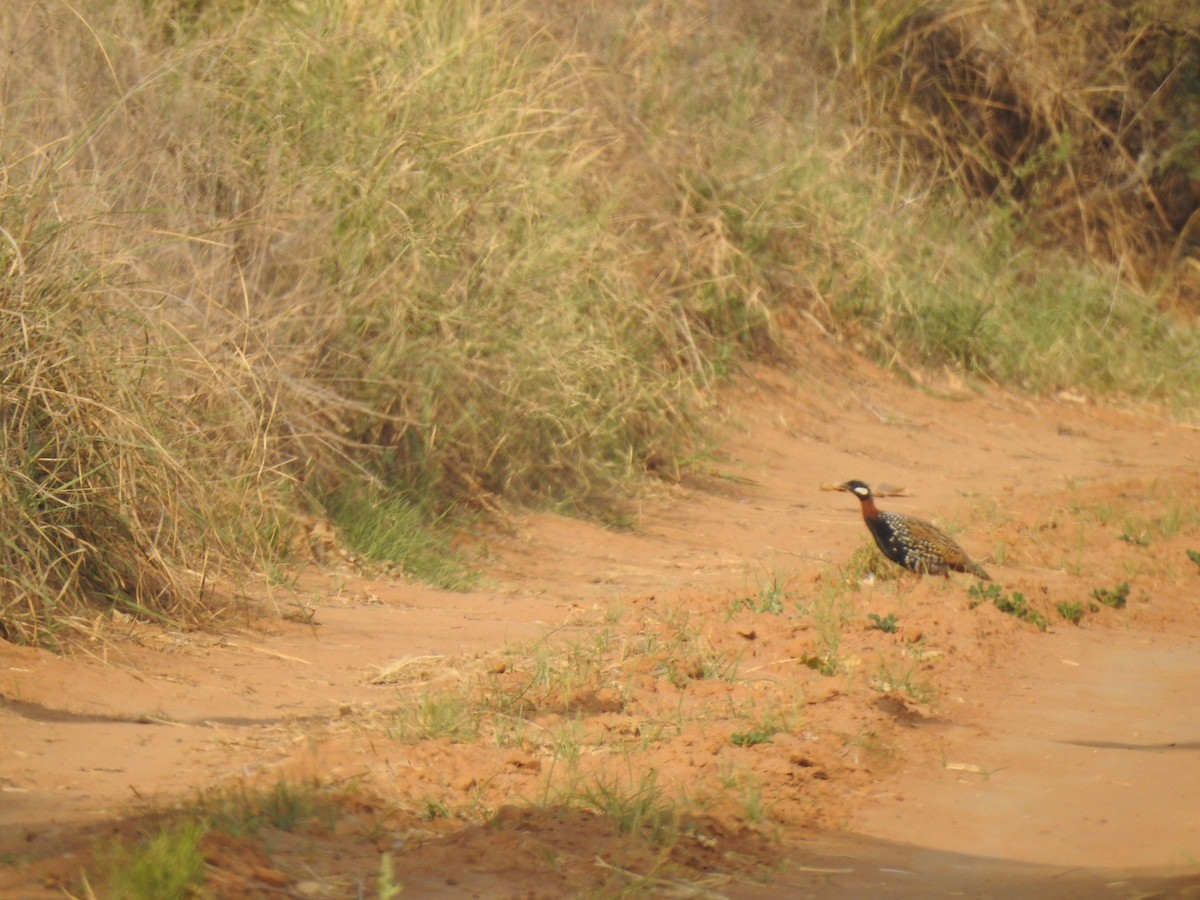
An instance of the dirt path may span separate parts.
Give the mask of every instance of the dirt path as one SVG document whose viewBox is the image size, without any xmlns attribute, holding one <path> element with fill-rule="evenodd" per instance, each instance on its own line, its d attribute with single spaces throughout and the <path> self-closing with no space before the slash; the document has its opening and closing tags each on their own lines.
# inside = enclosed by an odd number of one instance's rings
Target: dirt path
<svg viewBox="0 0 1200 900">
<path fill-rule="evenodd" d="M 281 612 L 300 601 L 317 609 L 312 625 L 269 616 L 220 635 L 163 633 L 132 626 L 65 659 L 0 644 L 0 856 L 0 891 L 34 891 L 81 862 L 92 831 L 141 802 L 163 803 L 248 777 L 305 771 L 367 785 L 398 808 L 463 808 L 448 821 L 387 827 L 393 835 L 420 832 L 421 855 L 405 856 L 406 838 L 392 841 L 405 884 L 420 896 L 551 896 L 594 883 L 599 859 L 608 886 L 644 876 L 609 863 L 612 835 L 568 807 L 504 812 L 550 774 L 566 727 L 605 730 L 594 751 L 667 720 L 674 731 L 644 757 L 668 785 L 737 784 L 739 801 L 711 800 L 704 828 L 681 872 L 742 871 L 705 889 L 724 896 L 928 896 L 962 890 L 973 896 L 1079 896 L 1103 887 L 1112 897 L 1169 885 L 1179 895 L 1196 887 L 1200 844 L 1200 571 L 1184 553 L 1200 547 L 1200 432 L 1070 401 L 1040 401 L 941 385 L 938 392 L 900 386 L 846 357 L 831 355 L 795 377 L 757 370 L 721 398 L 727 442 L 682 484 L 643 502 L 632 534 L 536 514 L 509 532 L 469 537 L 466 548 L 483 554 L 484 586 L 465 596 L 329 571 L 271 599 Z M 487 743 L 395 740 L 399 712 L 417 686 L 449 684 L 469 670 L 516 678 L 518 664 L 502 654 L 553 629 L 557 642 L 604 638 L 600 679 L 521 716 L 523 732 Z M 1048 633 L 967 597 L 967 580 L 879 581 L 847 590 L 839 574 L 866 536 L 854 499 L 819 486 L 853 477 L 908 490 L 880 505 L 947 523 L 1008 596 L 1020 591 L 1053 622 Z M 339 820 L 325 847 L 346 869 L 378 867 L 380 847 Z M 347 881 L 306 882 L 291 874 L 292 896 L 351 896 Z M 839 610 L 834 672 L 818 672 L 831 635 L 814 618 L 819 607 Z M 1091 608 L 1093 590 L 1113 590 L 1131 584 L 1125 609 Z M 736 737 L 769 713 L 782 728 L 754 746 Z M 1086 614 L 1078 627 L 1053 613 L 1058 603 L 1077 603 Z M 866 626 L 867 613 L 898 618 L 895 635 Z M 746 812 L 757 791 L 767 811 L 760 820 Z M 733 858 L 752 858 L 761 888 Z M 279 838 L 272 858 L 287 859 L 287 840 Z"/>
</svg>

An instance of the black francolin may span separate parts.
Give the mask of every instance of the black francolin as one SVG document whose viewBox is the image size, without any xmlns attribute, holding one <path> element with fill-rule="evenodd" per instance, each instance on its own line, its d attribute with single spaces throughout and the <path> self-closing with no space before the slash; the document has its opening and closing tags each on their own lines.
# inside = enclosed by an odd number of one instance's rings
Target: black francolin
<svg viewBox="0 0 1200 900">
<path fill-rule="evenodd" d="M 974 575 L 982 579 L 991 580 L 990 575 L 969 557 L 955 541 L 930 523 L 920 519 L 897 513 L 880 511 L 876 505 L 870 487 L 860 480 L 851 480 L 837 487 L 855 494 L 861 502 L 862 515 L 877 545 L 887 558 L 909 570 L 920 574 L 943 575 L 948 578 L 950 570 Z"/>
</svg>

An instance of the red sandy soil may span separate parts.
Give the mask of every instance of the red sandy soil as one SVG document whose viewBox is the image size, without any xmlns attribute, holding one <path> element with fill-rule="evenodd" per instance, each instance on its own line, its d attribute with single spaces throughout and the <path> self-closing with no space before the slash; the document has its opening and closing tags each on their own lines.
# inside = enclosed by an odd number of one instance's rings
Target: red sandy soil
<svg viewBox="0 0 1200 900">
<path fill-rule="evenodd" d="M 154 833 L 178 806 L 287 785 L 320 803 L 317 816 L 287 831 L 278 823 L 233 834 L 215 827 L 203 841 L 211 897 L 373 897 L 385 857 L 407 896 L 975 897 L 1200 896 L 1200 568 L 1185 551 L 1200 548 L 1200 432 L 1154 414 L 1112 410 L 1068 397 L 1039 400 L 952 383 L 904 386 L 846 355 L 829 353 L 796 374 L 754 369 L 723 392 L 710 413 L 724 443 L 677 484 L 654 489 L 637 505 L 630 533 L 546 515 L 520 516 L 507 529 L 464 536 L 462 546 L 483 576 L 470 593 L 444 592 L 330 563 L 256 599 L 242 618 L 217 630 L 184 633 L 117 621 L 63 655 L 0 644 L 0 896 L 86 896 L 80 873 L 101 895 L 115 841 Z M 851 477 L 897 491 L 879 506 L 936 520 L 991 572 L 1003 598 L 1019 594 L 1051 624 L 1045 632 L 970 593 L 975 578 L 855 578 L 851 559 L 868 541 L 854 496 L 820 489 Z M 1131 585 L 1124 609 L 1096 604 L 1093 592 Z M 1078 626 L 1056 612 L 1059 603 L 1080 604 Z M 894 633 L 874 628 L 868 615 L 896 617 Z"/>
</svg>

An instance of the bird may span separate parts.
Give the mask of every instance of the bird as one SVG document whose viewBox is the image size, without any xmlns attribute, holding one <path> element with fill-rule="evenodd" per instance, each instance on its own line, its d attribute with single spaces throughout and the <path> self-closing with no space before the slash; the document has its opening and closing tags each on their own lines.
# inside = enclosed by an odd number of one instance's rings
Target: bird
<svg viewBox="0 0 1200 900">
<path fill-rule="evenodd" d="M 921 519 L 899 513 L 880 511 L 876 505 L 870 487 L 858 479 L 839 484 L 838 489 L 854 493 L 860 501 L 863 518 L 878 547 L 887 558 L 903 567 L 920 575 L 928 574 L 949 577 L 949 571 L 955 571 L 973 575 L 990 582 L 991 577 L 980 565 L 973 561 L 954 540 L 930 523 Z"/>
</svg>

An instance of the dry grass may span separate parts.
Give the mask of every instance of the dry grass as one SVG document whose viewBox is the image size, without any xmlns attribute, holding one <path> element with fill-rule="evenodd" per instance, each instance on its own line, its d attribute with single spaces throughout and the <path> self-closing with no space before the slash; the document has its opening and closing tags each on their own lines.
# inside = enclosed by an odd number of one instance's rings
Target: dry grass
<svg viewBox="0 0 1200 900">
<path fill-rule="evenodd" d="M 1108 169 L 1070 167 L 1034 147 L 955 146 L 943 123 L 956 109 L 981 122 L 996 85 L 923 110 L 919 129 L 888 118 L 923 108 L 931 54 L 983 13 L 912 4 L 854 4 L 848 19 L 822 18 L 807 8 L 688 2 L 666 6 L 483 2 L 183 3 L 6 4 L 0 24 L 13 49 L 0 64 L 0 245 L 4 452 L 0 628 L 9 639 L 42 643 L 115 607 L 187 623 L 206 619 L 205 587 L 219 576 L 286 564 L 313 519 L 329 519 L 360 553 L 448 585 L 464 579 L 432 532 L 461 513 L 531 503 L 623 522 L 621 501 L 647 472 L 674 477 L 698 438 L 710 389 L 749 353 L 794 363 L 804 351 L 781 328 L 803 317 L 858 336 L 882 358 L 911 369 L 942 363 L 1039 390 L 1068 387 L 1168 401 L 1190 414 L 1200 390 L 1195 331 L 1154 314 L 1150 297 L 1067 257 L 1035 253 L 1011 210 L 1087 209 L 1086 246 L 1132 262 L 1146 248 L 1116 239 L 1099 199 L 1144 147 L 1127 142 Z M 1105 121 L 1083 81 L 1054 112 L 1055 140 L 1093 148 L 1084 125 Z M 952 63 L 978 66 L 991 44 L 980 40 L 933 59 L 966 90 Z M 1148 147 L 1164 172 L 1182 172 L 1185 135 Z M 871 99 L 864 112 L 821 62 L 821 49 Z M 987 177 L 1003 182 L 1001 215 L 973 203 Z M 1129 135 L 1145 133 L 1151 118 L 1128 89 Z M 1174 260 L 1187 271 L 1191 225 L 1177 227 Z M 1032 48 L 1004 84 L 1036 77 Z M 1077 220 L 1045 215 L 1047 237 Z M 1184 55 L 1173 62 L 1178 92 L 1187 86 Z M 918 142 L 944 148 L 918 167 Z M 990 176 L 985 149 L 1012 171 Z M 1039 117 L 1056 87 L 1039 81 Z M 1163 30 L 1144 27 L 1139 48 Z M 1132 49 L 1117 56 L 1134 73 Z"/>
<path fill-rule="evenodd" d="M 1192 5 L 1164 0 L 1083 5 L 1062 0 L 997 5 L 964 0 L 906 0 L 892 3 L 858 2 L 844 6 L 830 19 L 831 45 L 839 66 L 857 88 L 861 116 L 887 148 L 879 163 L 902 174 L 904 181 L 938 191 L 950 183 L 965 195 L 1002 206 L 1028 226 L 1029 236 L 1046 245 L 1074 247 L 1091 259 L 1115 265 L 1128 280 L 1146 289 L 1171 282 L 1195 304 L 1196 268 L 1185 263 L 1197 250 L 1200 198 L 1196 151 L 1200 138 L 1195 124 L 1200 107 L 1200 16 Z"/>
</svg>

